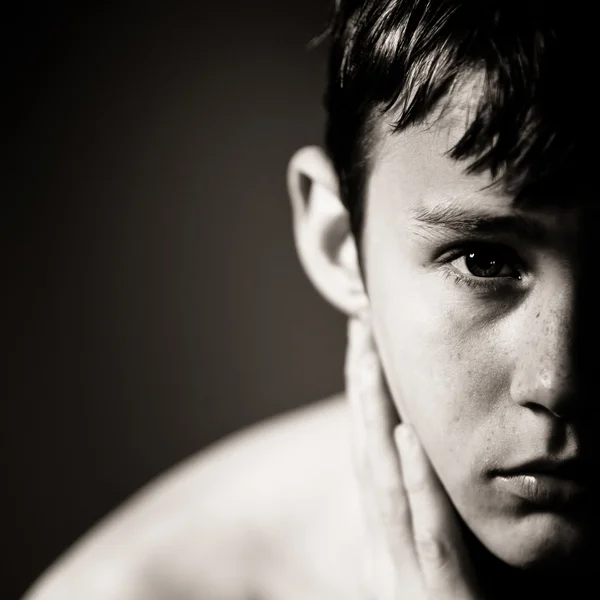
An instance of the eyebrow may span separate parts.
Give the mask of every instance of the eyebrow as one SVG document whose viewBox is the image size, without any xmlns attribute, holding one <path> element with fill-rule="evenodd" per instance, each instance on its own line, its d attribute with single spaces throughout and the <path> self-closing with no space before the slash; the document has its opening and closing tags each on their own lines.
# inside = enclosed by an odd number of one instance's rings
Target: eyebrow
<svg viewBox="0 0 600 600">
<path fill-rule="evenodd" d="M 541 242 L 546 238 L 547 232 L 540 222 L 531 217 L 521 214 L 497 214 L 475 209 L 466 209 L 450 204 L 426 208 L 420 208 L 412 212 L 411 216 L 421 231 L 436 233 L 450 232 L 464 236 L 475 235 L 511 234 L 532 242 Z"/>
</svg>

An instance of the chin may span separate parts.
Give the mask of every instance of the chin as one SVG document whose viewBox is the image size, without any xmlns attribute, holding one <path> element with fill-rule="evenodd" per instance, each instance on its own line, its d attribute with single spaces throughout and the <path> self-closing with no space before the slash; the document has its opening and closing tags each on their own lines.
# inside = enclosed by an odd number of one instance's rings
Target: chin
<svg viewBox="0 0 600 600">
<path fill-rule="evenodd" d="M 491 553 L 508 565 L 525 571 L 546 571 L 551 569 L 554 575 L 566 574 L 573 569 L 584 555 L 589 537 L 589 531 L 582 522 L 573 517 L 549 512 L 540 512 L 514 518 L 509 523 L 497 524 L 492 528 L 485 531 L 479 538 Z"/>
</svg>

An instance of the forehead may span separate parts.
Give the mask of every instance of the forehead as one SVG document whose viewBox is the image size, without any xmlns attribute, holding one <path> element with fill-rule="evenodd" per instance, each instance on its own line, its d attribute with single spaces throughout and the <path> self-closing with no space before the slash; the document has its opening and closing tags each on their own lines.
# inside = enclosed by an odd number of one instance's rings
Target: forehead
<svg viewBox="0 0 600 600">
<path fill-rule="evenodd" d="M 414 174 L 424 173 L 431 187 L 443 183 L 445 174 L 456 180 L 460 179 L 461 195 L 467 190 L 476 191 L 482 202 L 488 199 L 503 199 L 504 204 L 517 205 L 521 208 L 559 208 L 564 212 L 576 207 L 599 214 L 594 197 L 596 164 L 589 144 L 582 143 L 585 138 L 590 143 L 589 128 L 575 119 L 565 120 L 535 104 L 516 112 L 514 101 L 503 104 L 483 70 L 473 70 L 458 77 L 421 123 L 397 130 L 414 98 L 400 99 L 395 107 L 372 119 L 368 161 L 371 172 L 390 161 L 404 165 Z M 470 167 L 478 160 L 480 168 L 476 174 Z M 493 180 L 490 168 L 494 169 L 496 176 Z"/>
<path fill-rule="evenodd" d="M 425 208 L 451 199 L 466 202 L 475 197 L 482 204 L 510 210 L 514 200 L 497 185 L 489 172 L 470 174 L 466 172 L 467 163 L 449 157 L 449 152 L 465 133 L 470 105 L 464 103 L 456 107 L 446 106 L 429 120 L 421 125 L 410 127 L 398 133 L 393 132 L 394 115 L 382 117 L 377 124 L 370 160 L 371 167 L 370 178 L 380 191 L 394 194 L 394 190 L 402 190 L 402 205 L 408 208 Z"/>
<path fill-rule="evenodd" d="M 411 126 L 399 132 L 395 132 L 395 124 L 402 107 L 397 107 L 379 117 L 373 124 L 371 150 L 369 158 L 372 176 L 383 170 L 414 184 L 424 185 L 430 188 L 443 187 L 447 193 L 453 188 L 460 187 L 461 196 L 468 189 L 473 192 L 487 189 L 491 193 L 495 183 L 489 173 L 482 173 L 475 176 L 466 174 L 467 163 L 452 159 L 448 154 L 466 132 L 477 108 L 484 84 L 483 74 L 477 73 L 464 77 L 453 85 L 446 97 L 442 99 L 422 124 Z M 506 195 L 505 202 L 510 199 Z M 498 196 L 496 189 L 494 195 Z"/>
<path fill-rule="evenodd" d="M 527 216 L 534 228 L 547 233 L 530 238 L 571 239 L 576 235 L 580 209 L 574 206 L 566 209 L 551 205 L 532 207 L 517 204 L 515 196 L 506 192 L 504 186 L 487 171 L 467 173 L 467 161 L 457 161 L 448 153 L 463 136 L 470 122 L 470 114 L 477 101 L 478 88 L 476 83 L 462 88 L 452 103 L 443 104 L 427 122 L 396 133 L 393 128 L 394 114 L 382 117 L 377 125 L 370 160 L 371 167 L 367 189 L 367 213 L 373 210 L 381 211 L 395 221 L 402 219 L 417 221 L 425 215 L 452 215 L 454 224 L 464 216 L 463 223 L 475 223 L 478 218 Z"/>
</svg>

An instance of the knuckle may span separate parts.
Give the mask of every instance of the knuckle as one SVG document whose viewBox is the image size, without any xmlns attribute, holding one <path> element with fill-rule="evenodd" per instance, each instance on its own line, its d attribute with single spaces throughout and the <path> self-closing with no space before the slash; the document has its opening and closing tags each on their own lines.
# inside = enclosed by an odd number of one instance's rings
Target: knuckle
<svg viewBox="0 0 600 600">
<path fill-rule="evenodd" d="M 445 540 L 437 536 L 432 532 L 422 532 L 415 540 L 415 545 L 421 560 L 436 568 L 443 568 L 449 563 L 452 553 L 451 549 Z"/>
<path fill-rule="evenodd" d="M 403 501 L 402 497 L 398 495 L 393 495 L 379 501 L 382 518 L 387 527 L 395 529 L 403 528 L 410 517 L 410 511 L 407 503 Z"/>
</svg>

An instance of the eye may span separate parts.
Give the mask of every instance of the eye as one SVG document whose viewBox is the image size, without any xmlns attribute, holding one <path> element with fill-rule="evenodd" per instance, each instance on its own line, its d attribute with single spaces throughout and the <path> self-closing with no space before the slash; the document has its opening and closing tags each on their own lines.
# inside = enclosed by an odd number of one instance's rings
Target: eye
<svg viewBox="0 0 600 600">
<path fill-rule="evenodd" d="M 475 247 L 471 247 L 467 249 L 457 258 L 449 263 L 463 275 L 470 275 L 477 278 L 487 278 L 510 277 L 520 279 L 520 273 L 516 267 L 517 259 L 509 249 L 501 246 L 487 245 L 482 245 Z"/>
<path fill-rule="evenodd" d="M 522 285 L 522 274 L 526 273 L 525 264 L 511 248 L 500 244 L 482 243 L 470 243 L 454 249 L 452 253 L 444 259 L 445 267 L 441 272 L 444 276 L 450 277 L 456 284 L 481 293 L 497 293 L 520 289 Z"/>
</svg>

